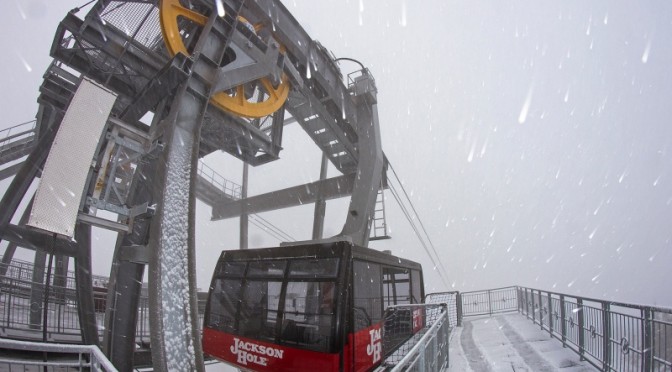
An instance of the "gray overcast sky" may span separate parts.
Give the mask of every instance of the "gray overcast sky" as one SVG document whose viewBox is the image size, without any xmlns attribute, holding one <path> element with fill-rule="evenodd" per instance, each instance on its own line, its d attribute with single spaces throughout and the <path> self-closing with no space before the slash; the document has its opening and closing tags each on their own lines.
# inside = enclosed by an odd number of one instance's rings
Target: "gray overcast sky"
<svg viewBox="0 0 672 372">
<path fill-rule="evenodd" d="M 672 34 L 672 3 L 660 1 L 527 1 L 289 0 L 284 2 L 310 34 L 338 56 L 360 59 L 374 73 L 379 91 L 379 110 L 384 150 L 405 184 L 456 289 L 468 290 L 517 284 L 616 300 L 672 306 L 670 267 L 672 260 L 672 125 L 672 73 L 672 51 L 666 38 Z M 34 118 L 37 92 L 57 22 L 77 1 L 12 0 L 0 17 L 6 56 L 0 62 L 2 69 L 4 127 Z M 319 155 L 296 124 L 287 128 L 282 161 L 252 170 L 252 194 L 318 179 Z M 236 221 L 208 222 L 210 211 L 201 205 L 198 212 L 199 286 L 206 287 L 218 250 L 237 247 Z M 388 193 L 388 221 L 392 228 L 393 240 L 374 244 L 374 248 L 391 249 L 397 254 L 423 262 L 428 291 L 445 289 Z M 263 215 L 298 239 L 309 238 L 313 206 Z M 240 179 L 240 165 L 221 155 L 207 158 L 230 179 Z M 327 232 L 338 233 L 345 215 L 344 202 L 330 204 Z M 106 275 L 111 248 L 97 251 L 98 272 Z M 277 243 L 256 229 L 251 236 L 252 245 L 265 246 Z M 100 234 L 99 245 L 109 244 L 110 236 Z"/>
</svg>

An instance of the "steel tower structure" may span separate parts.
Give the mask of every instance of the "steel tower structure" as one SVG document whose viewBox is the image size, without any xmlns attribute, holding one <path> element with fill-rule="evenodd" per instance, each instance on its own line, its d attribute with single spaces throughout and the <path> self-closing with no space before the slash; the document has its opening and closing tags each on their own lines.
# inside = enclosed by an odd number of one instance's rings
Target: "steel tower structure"
<svg viewBox="0 0 672 372">
<path fill-rule="evenodd" d="M 318 41 L 312 40 L 279 0 L 132 0 L 122 1 L 98 0 L 82 20 L 71 11 L 58 26 L 50 53 L 54 60 L 43 77 L 35 126 L 16 135 L 8 135 L 0 148 L 3 179 L 14 176 L 0 203 L 0 239 L 10 242 L 2 259 L 9 262 L 17 246 L 35 250 L 35 274 L 42 277 L 48 253 L 60 258 L 56 270 L 67 271 L 67 257 L 75 257 L 78 310 L 84 344 L 99 344 L 92 293 L 91 266 L 91 225 L 119 232 L 110 272 L 103 349 L 119 370 L 132 370 L 137 307 L 145 268 L 149 269 L 150 316 L 153 366 L 158 370 L 202 370 L 203 362 L 197 323 L 194 249 L 195 200 L 197 196 L 211 206 L 214 220 L 247 215 L 312 202 L 316 203 L 313 239 L 321 239 L 325 200 L 351 195 L 348 213 L 342 232 L 332 239 L 348 239 L 361 246 L 367 246 L 379 187 L 383 184 L 385 166 L 380 142 L 375 81 L 366 68 L 344 79 L 334 57 Z M 284 124 L 297 122 L 323 152 L 321 180 L 311 183 L 248 198 L 245 190 L 236 196 L 216 188 L 197 172 L 199 158 L 216 151 L 224 151 L 255 167 L 279 158 Z M 325 176 L 328 161 L 342 174 L 330 179 Z M 28 190 L 36 177 L 41 179 L 35 196 Z M 101 209 L 113 213 L 114 219 L 100 217 Z M 30 199 L 28 207 L 21 212 L 19 205 Z M 17 225 L 11 222 L 15 215 L 22 215 Z"/>
</svg>

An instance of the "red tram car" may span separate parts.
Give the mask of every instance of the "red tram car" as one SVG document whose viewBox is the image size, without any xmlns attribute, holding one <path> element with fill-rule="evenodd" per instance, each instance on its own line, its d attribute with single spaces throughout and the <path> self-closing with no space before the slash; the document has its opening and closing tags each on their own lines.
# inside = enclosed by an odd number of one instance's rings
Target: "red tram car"
<svg viewBox="0 0 672 372">
<path fill-rule="evenodd" d="M 210 287 L 203 328 L 203 347 L 207 354 L 243 369 L 262 371 L 369 371 L 381 363 L 383 356 L 384 309 L 391 305 L 421 303 L 424 296 L 422 268 L 420 264 L 371 249 L 359 247 L 347 242 L 334 242 L 249 250 L 223 251 L 217 264 Z M 408 314 L 408 325 L 416 333 L 423 325 L 422 314 Z"/>
</svg>

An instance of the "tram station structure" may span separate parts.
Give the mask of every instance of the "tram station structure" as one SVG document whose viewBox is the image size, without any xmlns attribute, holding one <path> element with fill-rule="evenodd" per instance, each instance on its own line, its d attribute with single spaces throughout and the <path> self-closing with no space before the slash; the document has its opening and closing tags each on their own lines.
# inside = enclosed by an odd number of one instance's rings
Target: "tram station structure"
<svg viewBox="0 0 672 372">
<path fill-rule="evenodd" d="M 370 240 L 387 238 L 382 191 L 388 187 L 387 162 L 382 150 L 377 110 L 377 88 L 371 72 L 353 58 L 336 58 L 327 48 L 311 38 L 279 0 L 98 0 L 85 10 L 75 9 L 64 16 L 56 31 L 50 53 L 52 59 L 39 90 L 37 120 L 0 131 L 0 178 L 10 184 L 0 199 L 0 243 L 4 248 L 0 268 L 0 363 L 5 356 L 4 345 L 16 345 L 15 350 L 27 350 L 36 345 L 18 339 L 88 345 L 40 346 L 39 353 L 71 351 L 92 370 L 129 371 L 142 364 L 158 371 L 204 370 L 200 315 L 207 313 L 196 287 L 195 246 L 195 205 L 197 197 L 211 208 L 213 220 L 240 218 L 240 249 L 248 248 L 248 219 L 255 214 L 314 202 L 312 240 L 300 242 L 297 257 L 282 258 L 289 263 L 280 270 L 264 272 L 266 279 L 287 285 L 293 279 L 291 266 L 308 246 L 346 245 L 381 266 L 381 289 L 395 280 L 385 282 L 384 273 L 396 270 L 393 257 L 366 249 Z M 461 343 L 455 368 L 488 369 L 482 357 L 520 354 L 521 358 L 503 361 L 513 367 L 565 368 L 568 357 L 601 370 L 670 370 L 672 366 L 672 310 L 592 299 L 522 287 L 510 287 L 467 293 L 449 292 L 424 296 L 424 288 L 406 289 L 417 295 L 414 308 L 398 311 L 396 300 L 381 317 L 386 323 L 388 312 L 410 315 L 400 321 L 418 343 L 394 350 L 386 370 L 437 370 L 448 367 L 448 334 L 464 318 L 518 311 L 545 334 L 560 341 L 567 356 L 554 365 L 540 356 L 552 348 L 534 346 L 540 336 L 521 337 L 509 326 L 519 321 L 503 318 L 495 322 L 479 319 L 469 323 L 450 341 Z M 261 166 L 281 158 L 284 126 L 296 123 L 307 133 L 322 154 L 320 180 L 250 197 L 247 191 L 248 166 Z M 95 276 L 92 271 L 92 226 L 118 233 L 108 277 Z M 244 162 L 241 186 L 227 181 L 200 161 L 204 157 L 220 150 Z M 350 197 L 344 226 L 337 236 L 323 237 L 326 201 Z M 325 292 L 337 282 L 355 281 L 345 268 L 338 276 L 323 272 L 309 279 L 315 292 Z M 371 334 L 371 355 L 379 356 L 385 336 L 374 330 Z M 420 266 L 408 261 L 407 287 L 422 275 Z M 231 253 L 232 261 L 245 255 L 247 268 L 257 262 L 252 251 Z M 31 263 L 14 256 L 19 247 L 36 252 Z M 354 73 L 344 75 L 339 65 L 343 60 L 360 65 Z M 220 277 L 250 278 L 249 270 Z M 265 350 L 277 357 L 283 351 L 268 346 Z M 328 167 L 338 170 L 339 175 L 328 179 Z M 244 341 L 234 350 L 246 353 L 248 346 Z M 485 330 L 486 336 L 472 335 L 474 329 Z M 400 338 L 394 345 L 406 345 L 407 338 Z M 280 323 L 271 326 L 278 338 Z M 48 365 L 31 359 L 31 366 Z M 219 265 L 231 263 L 223 255 Z M 493 346 L 483 354 L 481 345 Z M 344 365 L 342 356 L 333 363 Z M 150 282 L 142 284 L 146 272 Z"/>
<path fill-rule="evenodd" d="M 55 257 L 57 274 L 67 272 L 68 257 L 75 258 L 76 306 L 81 328 L 81 343 L 99 345 L 117 368 L 129 371 L 133 366 L 137 317 L 143 276 L 148 270 L 152 363 L 156 370 L 201 369 L 203 364 L 197 313 L 194 252 L 194 213 L 196 196 L 212 207 L 213 220 L 241 216 L 241 246 L 247 246 L 247 215 L 311 202 L 316 204 L 313 238 L 321 239 L 326 200 L 348 196 L 352 197 L 343 231 L 332 240 L 344 239 L 367 247 L 376 200 L 383 184 L 385 164 L 380 142 L 375 80 L 364 66 L 354 74 L 343 76 L 333 55 L 305 31 L 279 0 L 120 1 L 98 0 L 81 19 L 74 11 L 67 14 L 57 28 L 51 50 L 53 61 L 43 76 L 35 125 L 7 134 L 0 152 L 3 179 L 12 179 L 0 203 L 0 238 L 9 244 L 2 258 L 5 265 L 11 262 L 17 246 L 36 251 L 33 275 L 42 275 L 53 267 L 46 257 Z M 248 198 L 245 185 L 236 191 L 216 186 L 199 172 L 199 159 L 215 151 L 223 151 L 254 167 L 279 159 L 284 125 L 297 122 L 324 154 L 320 181 Z M 91 226 L 101 227 L 118 233 L 105 302 L 104 335 L 99 338 L 91 265 Z M 328 162 L 342 174 L 336 178 L 326 178 Z M 34 287 L 32 303 L 37 307 L 43 291 Z M 34 311 L 30 324 L 41 327 L 40 311 Z M 34 193 L 28 190 L 37 178 L 40 184 Z"/>
</svg>

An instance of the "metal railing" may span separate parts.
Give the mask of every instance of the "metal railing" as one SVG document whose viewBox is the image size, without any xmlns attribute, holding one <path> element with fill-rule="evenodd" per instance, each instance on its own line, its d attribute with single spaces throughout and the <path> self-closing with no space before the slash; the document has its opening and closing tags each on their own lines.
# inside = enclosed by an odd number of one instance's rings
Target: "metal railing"
<svg viewBox="0 0 672 372">
<path fill-rule="evenodd" d="M 242 186 L 226 179 L 210 167 L 200 160 L 198 163 L 198 174 L 205 180 L 211 184 L 216 187 L 226 195 L 232 199 L 237 200 L 241 198 L 241 194 Z"/>
<path fill-rule="evenodd" d="M 19 370 L 27 371 L 38 370 L 42 367 L 46 370 L 69 371 L 81 371 L 88 370 L 93 371 L 116 372 L 117 370 L 98 347 L 90 345 L 76 345 L 30 342 L 13 340 L 0 338 L 0 349 L 6 350 L 11 357 L 0 355 L 0 370 L 6 370 L 10 371 Z M 43 358 L 34 358 L 35 354 Z M 57 357 L 49 357 L 50 354 Z"/>
<path fill-rule="evenodd" d="M 456 291 L 447 292 L 433 293 L 426 295 L 424 303 L 431 304 L 447 304 L 447 315 L 450 327 L 461 326 L 462 316 L 462 308 L 460 292 Z"/>
<path fill-rule="evenodd" d="M 440 371 L 448 367 L 449 357 L 448 352 L 449 348 L 450 324 L 448 318 L 448 307 L 446 303 L 440 304 L 419 304 L 390 306 L 386 309 L 384 317 L 383 344 L 383 351 L 385 358 L 381 366 L 387 370 L 396 372 L 403 371 Z"/>
<path fill-rule="evenodd" d="M 0 150 L 6 145 L 16 140 L 34 135 L 36 124 L 36 120 L 32 120 L 26 122 L 15 125 L 11 127 L 0 130 Z"/>
<path fill-rule="evenodd" d="M 81 343 L 81 334 L 75 286 L 74 273 L 70 270 L 64 278 L 53 274 L 49 281 L 49 295 L 46 299 L 46 327 L 43 327 L 46 287 L 45 282 L 33 282 L 33 263 L 13 259 L 11 264 L 3 266 L 6 275 L 0 278 L 0 337 L 42 340 L 45 329 L 49 341 Z M 104 335 L 104 317 L 107 306 L 107 294 L 106 289 L 109 278 L 94 275 L 94 302 L 95 314 L 100 340 Z M 136 329 L 136 342 L 143 344 L 150 344 L 149 311 L 148 295 L 144 294 L 139 298 L 138 315 Z M 205 298 L 199 298 L 199 324 L 202 324 Z M 35 291 L 39 292 L 37 296 L 33 295 Z"/>
<path fill-rule="evenodd" d="M 672 309 L 667 309 L 594 299 L 522 287 L 518 287 L 518 311 L 561 342 L 591 364 L 604 371 L 672 371 Z"/>
<path fill-rule="evenodd" d="M 505 287 L 480 291 L 460 292 L 462 312 L 463 317 L 494 314 L 518 311 L 517 287 Z"/>
<path fill-rule="evenodd" d="M 550 336 L 561 341 L 564 347 L 571 349 L 583 359 L 602 371 L 672 371 L 672 309 L 661 308 L 587 298 L 523 287 L 507 287 L 480 291 L 435 293 L 427 295 L 426 302 L 446 302 L 450 313 L 449 318 L 456 317 L 455 323 L 459 325 L 464 317 L 490 315 L 509 312 L 518 312 L 539 325 L 541 330 L 548 331 Z"/>
<path fill-rule="evenodd" d="M 4 164 L 6 159 L 13 160 L 16 158 L 21 155 L 22 148 L 30 144 L 34 140 L 36 129 L 36 120 L 32 120 L 1 130 L 0 131 L 0 164 Z"/>
</svg>

